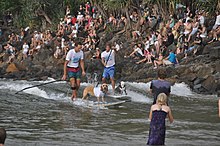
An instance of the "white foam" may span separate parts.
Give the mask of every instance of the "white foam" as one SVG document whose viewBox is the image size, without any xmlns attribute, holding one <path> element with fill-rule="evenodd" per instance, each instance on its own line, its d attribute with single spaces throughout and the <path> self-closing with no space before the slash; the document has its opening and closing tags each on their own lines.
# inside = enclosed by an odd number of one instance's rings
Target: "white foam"
<svg viewBox="0 0 220 146">
<path fill-rule="evenodd" d="M 147 94 L 145 94 L 148 89 L 149 92 L 150 88 L 150 82 L 146 83 L 139 82 L 141 83 L 135 82 L 125 82 L 125 84 L 129 85 L 129 88 L 133 89 L 131 90 L 127 89 L 128 96 L 131 97 L 131 101 L 145 103 L 152 103 L 152 98 L 147 97 Z M 44 81 L 35 81 L 31 82 L 27 81 L 18 81 L 4 80 L 0 80 L 0 89 L 8 89 L 14 91 L 19 91 L 25 88 L 33 86 L 32 83 L 36 84 L 37 83 L 45 83 L 53 81 L 55 81 L 54 79 L 50 78 L 48 80 Z M 23 91 L 23 92 L 34 95 L 49 99 L 60 100 L 69 100 L 71 99 L 66 97 L 66 93 L 48 93 L 45 91 L 37 87 L 35 87 L 33 88 L 27 89 Z M 185 83 L 176 83 L 175 85 L 171 87 L 171 94 L 173 94 L 179 96 L 193 97 L 193 95 L 195 95 Z M 87 86 L 92 84 L 86 83 L 81 83 L 81 86 Z M 108 87 L 111 92 L 112 88 L 111 84 L 110 83 Z M 57 83 L 62 83 L 62 81 L 60 82 L 54 82 Z M 66 83 L 64 80 L 63 83 Z"/>
<path fill-rule="evenodd" d="M 190 96 L 194 94 L 188 86 L 187 84 L 183 83 L 175 83 L 171 88 L 171 94 L 179 96 L 186 96 L 186 97 Z M 150 91 L 150 82 L 146 83 L 143 83 L 139 82 L 141 83 L 132 82 L 134 83 L 128 82 L 126 83 L 128 84 L 135 87 L 136 88 L 140 89 L 144 91 Z"/>
<path fill-rule="evenodd" d="M 179 96 L 186 96 L 184 97 L 192 96 L 194 94 L 188 86 L 187 84 L 183 83 L 176 83 L 175 85 L 171 87 L 171 94 L 173 94 Z"/>
</svg>

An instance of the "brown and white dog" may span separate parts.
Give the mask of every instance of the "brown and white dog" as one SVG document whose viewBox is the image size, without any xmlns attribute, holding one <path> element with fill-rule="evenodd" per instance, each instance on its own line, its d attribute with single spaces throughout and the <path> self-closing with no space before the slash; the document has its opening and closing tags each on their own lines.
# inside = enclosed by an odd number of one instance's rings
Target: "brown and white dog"
<svg viewBox="0 0 220 146">
<path fill-rule="evenodd" d="M 85 97 L 87 101 L 89 97 L 89 96 L 93 96 L 97 97 L 97 101 L 100 102 L 100 98 L 102 98 L 102 102 L 105 102 L 104 98 L 106 93 L 108 92 L 108 85 L 104 83 L 105 84 L 103 84 L 99 87 L 95 87 L 91 85 L 86 87 L 83 92 L 83 96 L 82 98 L 84 101 Z"/>
</svg>

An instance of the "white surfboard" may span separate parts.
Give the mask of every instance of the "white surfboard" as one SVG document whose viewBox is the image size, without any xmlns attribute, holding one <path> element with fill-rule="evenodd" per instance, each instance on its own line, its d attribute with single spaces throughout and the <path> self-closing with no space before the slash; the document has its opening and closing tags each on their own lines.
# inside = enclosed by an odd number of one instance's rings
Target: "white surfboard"
<svg viewBox="0 0 220 146">
<path fill-rule="evenodd" d="M 116 101 L 118 102 L 114 102 L 100 103 L 96 103 L 91 106 L 95 107 L 105 107 L 118 106 L 126 102 L 127 101 Z"/>
<path fill-rule="evenodd" d="M 114 98 L 119 99 L 126 99 L 131 98 L 129 96 L 124 94 L 122 95 L 116 95 L 118 94 L 114 95 L 112 94 L 108 94 L 105 96 Z"/>
</svg>

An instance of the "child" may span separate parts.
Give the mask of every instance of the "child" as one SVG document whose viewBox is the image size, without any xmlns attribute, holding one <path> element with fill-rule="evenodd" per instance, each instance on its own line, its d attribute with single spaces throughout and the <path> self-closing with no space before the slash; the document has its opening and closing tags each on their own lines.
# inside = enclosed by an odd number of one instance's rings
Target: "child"
<svg viewBox="0 0 220 146">
<path fill-rule="evenodd" d="M 164 93 L 160 93 L 157 98 L 157 100 L 156 104 L 152 105 L 150 110 L 149 119 L 151 121 L 150 123 L 149 138 L 147 144 L 148 145 L 164 145 L 165 143 L 165 137 L 166 129 L 165 120 L 167 116 L 168 117 L 171 124 L 172 123 L 174 119 L 173 118 L 170 107 L 166 105 L 167 101 L 167 95 Z"/>
</svg>

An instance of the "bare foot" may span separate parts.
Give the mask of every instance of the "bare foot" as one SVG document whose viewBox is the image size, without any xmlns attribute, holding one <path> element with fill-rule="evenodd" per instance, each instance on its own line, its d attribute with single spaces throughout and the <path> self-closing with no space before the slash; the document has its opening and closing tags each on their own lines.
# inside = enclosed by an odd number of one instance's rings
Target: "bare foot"
<svg viewBox="0 0 220 146">
<path fill-rule="evenodd" d="M 71 100 L 74 101 L 76 100 L 76 97 L 71 97 Z"/>
</svg>

